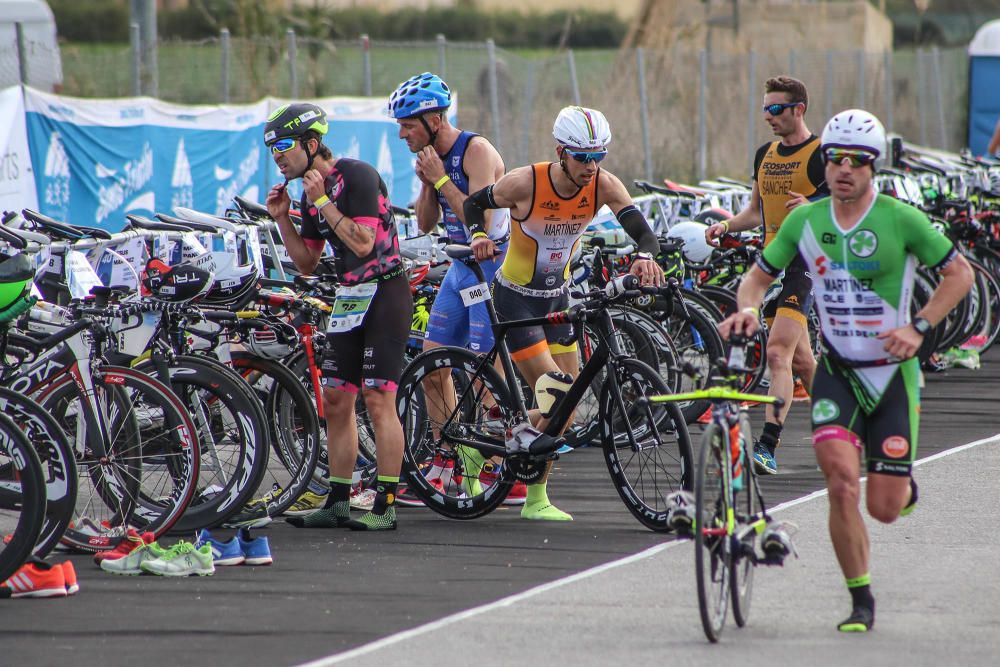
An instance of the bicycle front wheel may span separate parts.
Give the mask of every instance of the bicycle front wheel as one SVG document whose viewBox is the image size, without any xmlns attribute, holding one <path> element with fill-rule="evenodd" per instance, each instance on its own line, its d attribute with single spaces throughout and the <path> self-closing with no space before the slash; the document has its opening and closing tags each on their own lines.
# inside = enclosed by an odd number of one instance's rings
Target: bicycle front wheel
<svg viewBox="0 0 1000 667">
<path fill-rule="evenodd" d="M 718 424 L 714 423 L 707 426 L 703 435 L 698 470 L 695 483 L 696 512 L 695 535 L 695 565 L 700 615 L 705 636 L 712 642 L 717 642 L 723 629 L 728 608 L 731 561 L 730 544 L 726 529 L 729 506 L 727 489 L 728 435 Z"/>
<path fill-rule="evenodd" d="M 602 388 L 600 403 L 600 418 L 603 453 L 616 490 L 629 511 L 645 526 L 656 531 L 668 531 L 666 497 L 675 490 L 691 490 L 692 452 L 688 432 L 681 412 L 674 403 L 647 404 L 639 400 L 645 397 L 670 393 L 660 375 L 646 364 L 632 359 L 613 361 L 612 370 Z"/>
<path fill-rule="evenodd" d="M 10 418 L 0 412 L 0 530 L 5 539 L 0 540 L 0 581 L 6 580 L 26 561 L 38 539 L 45 517 L 46 487 L 42 465 L 33 447 L 26 436 Z"/>
<path fill-rule="evenodd" d="M 738 627 L 744 627 L 749 617 L 755 569 L 753 556 L 756 544 L 757 531 L 747 525 L 760 509 L 757 488 L 757 479 L 753 471 L 752 448 L 752 432 L 749 418 L 746 412 L 741 412 L 739 417 L 741 444 L 740 456 L 743 473 L 743 489 L 734 492 L 735 520 L 740 527 L 739 540 L 733 540 L 733 548 L 739 550 L 732 556 L 731 567 L 731 588 L 734 619 Z"/>
</svg>

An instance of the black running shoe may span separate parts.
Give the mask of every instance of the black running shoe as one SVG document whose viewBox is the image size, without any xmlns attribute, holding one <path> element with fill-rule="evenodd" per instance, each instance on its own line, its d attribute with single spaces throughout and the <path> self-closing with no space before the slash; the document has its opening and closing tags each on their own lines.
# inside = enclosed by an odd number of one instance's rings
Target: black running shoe
<svg viewBox="0 0 1000 667">
<path fill-rule="evenodd" d="M 851 615 L 837 626 L 840 632 L 867 632 L 873 628 L 874 624 L 874 601 L 872 601 L 872 607 L 859 606 L 855 606 Z"/>
</svg>

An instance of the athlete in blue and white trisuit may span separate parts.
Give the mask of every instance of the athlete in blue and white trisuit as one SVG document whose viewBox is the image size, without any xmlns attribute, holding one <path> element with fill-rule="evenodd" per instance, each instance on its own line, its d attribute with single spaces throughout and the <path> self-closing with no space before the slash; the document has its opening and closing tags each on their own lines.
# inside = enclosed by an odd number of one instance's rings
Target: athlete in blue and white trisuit
<svg viewBox="0 0 1000 667">
<path fill-rule="evenodd" d="M 416 156 L 415 172 L 423 184 L 415 206 L 418 225 L 423 233 L 429 233 L 442 221 L 450 241 L 471 246 L 488 285 L 502 262 L 510 232 L 510 215 L 508 209 L 496 210 L 485 231 L 471 235 L 464 222 L 463 204 L 468 194 L 495 183 L 505 172 L 503 160 L 493 145 L 479 134 L 460 130 L 450 124 L 446 115 L 452 100 L 450 87 L 436 75 L 424 72 L 401 83 L 389 98 L 388 112 L 399 124 L 399 136 Z M 483 301 L 466 307 L 460 292 L 481 282 L 463 262 L 453 262 L 432 305 L 423 350 L 445 345 L 467 347 L 476 352 L 488 352 L 494 342 L 487 306 Z M 434 470 L 427 475 L 432 478 L 438 471 Z M 451 378 L 440 378 L 446 384 Z"/>
</svg>

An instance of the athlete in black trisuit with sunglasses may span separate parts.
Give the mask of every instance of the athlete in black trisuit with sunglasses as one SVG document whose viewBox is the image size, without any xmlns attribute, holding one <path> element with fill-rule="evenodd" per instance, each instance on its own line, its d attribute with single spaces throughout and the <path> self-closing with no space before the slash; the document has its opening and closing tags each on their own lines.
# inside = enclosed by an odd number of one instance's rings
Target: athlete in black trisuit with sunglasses
<svg viewBox="0 0 1000 667">
<path fill-rule="evenodd" d="M 765 120 L 779 138 L 758 148 L 754 164 L 751 204 L 731 219 L 710 226 L 706 231 L 706 240 L 712 244 L 726 231 L 742 231 L 763 225 L 765 247 L 773 240 L 789 211 L 807 202 L 829 195 L 818 138 L 808 130 L 804 118 L 808 103 L 807 90 L 802 82 L 788 76 L 778 76 L 766 80 L 763 110 Z M 775 450 L 780 442 L 782 426 L 791 404 L 795 386 L 793 373 L 800 378 L 806 390 L 811 386 L 816 364 L 808 336 L 807 319 L 812 302 L 812 280 L 807 268 L 799 259 L 786 268 L 781 281 L 781 293 L 765 307 L 764 316 L 769 326 L 767 342 L 767 363 L 771 378 L 769 394 L 784 399 L 783 408 L 767 407 L 764 431 L 754 445 L 754 464 L 757 473 L 776 474 Z"/>
</svg>

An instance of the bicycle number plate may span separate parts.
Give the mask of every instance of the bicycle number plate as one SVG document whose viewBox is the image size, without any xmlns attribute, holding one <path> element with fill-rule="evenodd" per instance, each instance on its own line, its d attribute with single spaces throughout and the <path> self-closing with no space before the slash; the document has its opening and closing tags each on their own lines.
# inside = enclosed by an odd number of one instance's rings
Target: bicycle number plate
<svg viewBox="0 0 1000 667">
<path fill-rule="evenodd" d="M 377 282 L 348 286 L 342 286 L 337 292 L 335 301 L 327 329 L 328 333 L 341 333 L 355 329 L 362 323 L 377 289 Z"/>
<path fill-rule="evenodd" d="M 489 287 L 486 283 L 480 283 L 459 291 L 464 305 L 467 307 L 490 300 L 491 298 Z"/>
</svg>

